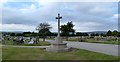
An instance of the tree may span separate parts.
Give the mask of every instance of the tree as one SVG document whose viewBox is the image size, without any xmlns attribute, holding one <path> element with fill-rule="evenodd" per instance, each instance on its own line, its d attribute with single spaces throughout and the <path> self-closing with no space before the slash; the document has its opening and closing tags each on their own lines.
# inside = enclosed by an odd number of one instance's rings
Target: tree
<svg viewBox="0 0 120 62">
<path fill-rule="evenodd" d="M 76 35 L 77 37 L 78 35 L 78 41 L 80 41 L 80 37 L 84 36 L 83 35 L 81 32 L 77 32 Z"/>
<path fill-rule="evenodd" d="M 38 34 L 34 32 L 33 33 L 32 31 L 31 36 L 35 36 L 33 37 L 38 36 Z"/>
<path fill-rule="evenodd" d="M 53 27 L 49 26 L 51 25 L 47 23 L 41 23 L 37 26 L 36 30 L 38 30 L 39 35 L 42 35 L 43 41 L 45 41 L 46 35 L 51 32 L 48 30 Z"/>
<path fill-rule="evenodd" d="M 100 36 L 106 37 L 106 34 L 101 33 Z"/>
<path fill-rule="evenodd" d="M 118 35 L 118 31 L 114 30 L 112 33 L 113 36 L 117 36 Z"/>
<path fill-rule="evenodd" d="M 15 33 L 10 33 L 10 36 L 15 36 Z"/>
<path fill-rule="evenodd" d="M 31 32 L 24 32 L 21 34 L 31 34 Z"/>
<path fill-rule="evenodd" d="M 17 33 L 16 36 L 23 36 L 21 33 Z"/>
<path fill-rule="evenodd" d="M 69 37 L 70 33 L 74 34 L 75 30 L 73 28 L 74 26 L 72 22 L 73 21 L 69 22 L 65 25 L 61 25 L 60 31 L 61 29 L 61 34 L 62 36 L 66 36 L 66 40 L 68 40 L 68 35 Z"/>
<path fill-rule="evenodd" d="M 98 32 L 97 34 L 96 32 L 95 36 L 99 36 Z"/>
<path fill-rule="evenodd" d="M 112 36 L 112 32 L 109 30 L 106 35 L 108 36 Z"/>
<path fill-rule="evenodd" d="M 82 36 L 84 35 L 80 32 L 78 32 L 77 31 L 76 36 Z"/>
<path fill-rule="evenodd" d="M 105 34 L 101 33 L 100 36 L 103 36 Z"/>
<path fill-rule="evenodd" d="M 22 35 L 27 37 L 31 36 L 31 32 L 23 32 Z"/>
<path fill-rule="evenodd" d="M 51 36 L 57 36 L 57 33 L 51 33 Z"/>
<path fill-rule="evenodd" d="M 94 36 L 95 36 L 95 33 L 93 33 L 89 35 Z"/>
<path fill-rule="evenodd" d="M 120 32 L 118 32 L 117 37 L 120 37 Z"/>
<path fill-rule="evenodd" d="M 89 34 L 87 33 L 82 33 L 84 37 L 85 36 L 89 36 Z"/>
</svg>

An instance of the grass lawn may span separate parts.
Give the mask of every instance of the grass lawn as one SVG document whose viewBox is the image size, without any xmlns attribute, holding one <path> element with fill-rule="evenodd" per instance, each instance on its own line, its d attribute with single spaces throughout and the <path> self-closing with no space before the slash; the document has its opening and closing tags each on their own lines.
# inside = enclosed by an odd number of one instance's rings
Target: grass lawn
<svg viewBox="0 0 120 62">
<path fill-rule="evenodd" d="M 55 40 L 55 38 L 47 38 L 45 39 L 51 40 Z M 41 39 L 42 39 L 42 38 L 41 37 Z"/>
<path fill-rule="evenodd" d="M 5 45 L 13 45 L 13 40 L 11 39 L 9 40 L 7 40 L 7 44 Z"/>
<path fill-rule="evenodd" d="M 48 42 L 45 42 L 41 41 L 37 44 L 23 44 L 20 46 L 45 46 L 52 45 Z"/>
<path fill-rule="evenodd" d="M 2 59 L 2 47 L 0 45 L 0 62 Z"/>
<path fill-rule="evenodd" d="M 3 55 L 2 59 L 5 60 L 118 60 L 118 57 L 117 56 L 113 56 L 99 53 L 94 52 L 80 49 L 74 49 L 73 51 L 69 52 L 60 52 L 62 53 L 58 52 L 60 53 L 54 52 L 48 52 L 43 49 L 37 48 L 18 48 L 8 47 L 4 46 L 2 49 Z"/>
<path fill-rule="evenodd" d="M 93 42 L 88 42 L 91 43 L 96 43 L 107 44 L 111 44 L 120 45 L 120 41 L 97 41 Z"/>
<path fill-rule="evenodd" d="M 107 44 L 111 44 L 120 45 L 120 41 L 97 41 L 93 39 L 87 39 L 87 41 L 85 42 L 92 43 L 96 43 Z M 79 42 L 78 41 L 77 37 L 76 39 L 74 38 L 71 38 L 67 41 L 75 42 Z"/>
<path fill-rule="evenodd" d="M 0 62 L 2 59 L 2 46 L 0 46 Z M 2 41 L 0 41 L 0 45 L 2 45 Z"/>
</svg>

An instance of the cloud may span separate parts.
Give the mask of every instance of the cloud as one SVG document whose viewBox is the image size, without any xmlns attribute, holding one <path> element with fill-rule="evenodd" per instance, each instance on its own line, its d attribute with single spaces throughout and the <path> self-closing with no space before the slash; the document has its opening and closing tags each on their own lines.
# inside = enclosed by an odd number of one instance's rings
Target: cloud
<svg viewBox="0 0 120 62">
<path fill-rule="evenodd" d="M 14 6 L 14 8 L 12 7 L 6 6 L 2 8 L 3 14 L 2 13 L 3 19 L 3 23 L 7 24 L 6 23 L 8 24 L 13 23 L 17 24 L 15 23 L 20 24 L 18 23 L 22 24 L 20 23 L 25 24 L 36 24 L 36 23 L 44 21 L 44 19 L 48 18 L 44 16 L 46 16 L 50 17 L 51 16 L 47 16 L 49 15 L 47 14 L 51 12 L 47 11 L 49 8 L 50 7 L 51 10 L 52 8 L 51 9 L 52 4 L 51 6 L 47 7 L 49 6 L 43 6 L 44 7 L 38 6 L 38 7 L 34 5 L 39 4 L 37 3 L 31 3 L 31 5 L 23 7 L 23 6 L 19 8 L 15 8 Z M 28 2 L 24 3 L 24 4 L 28 4 L 26 3 Z"/>
<path fill-rule="evenodd" d="M 44 2 L 38 1 L 40 2 L 34 2 L 30 3 L 24 2 L 17 2 L 18 3 L 22 5 L 18 5 L 14 6 L 13 4 L 16 3 L 16 2 L 12 2 L 12 4 L 9 4 L 11 2 L 8 2 L 3 6 L 2 11 L 3 11 L 2 16 L 2 22 L 4 25 L 7 24 L 7 26 L 12 24 L 19 25 L 32 26 L 36 26 L 40 23 L 47 22 L 51 24 L 53 28 L 50 30 L 55 31 L 57 31 L 57 22 L 55 18 L 57 15 L 57 13 L 60 13 L 62 17 L 61 24 L 64 24 L 68 22 L 69 21 L 73 21 L 74 24 L 75 22 L 75 27 L 77 31 L 87 31 L 92 30 L 90 31 L 98 30 L 102 30 L 117 29 L 117 19 L 116 21 L 117 13 L 117 7 L 118 9 L 117 3 L 109 2 L 103 3 L 102 1 L 101 3 L 95 2 L 88 3 L 84 2 L 85 3 L 81 2 L 48 2 L 42 1 Z M 33 27 L 30 29 L 34 30 Z M 16 30 L 18 30 L 17 27 L 16 28 L 15 26 Z M 7 31 L 7 28 L 6 29 Z M 8 29 L 9 31 L 9 28 Z M 29 28 L 28 29 L 29 31 Z"/>
<path fill-rule="evenodd" d="M 0 2 L 6 2 L 4 1 L 11 2 L 36 2 L 34 1 L 38 2 L 40 1 L 51 2 L 119 2 L 119 0 L 0 0 Z"/>
<path fill-rule="evenodd" d="M 34 31 L 36 27 L 35 26 L 23 25 L 23 24 L 0 24 L 0 29 L 2 29 L 2 31 Z M 0 30 L 1 31 L 1 30 Z"/>
<path fill-rule="evenodd" d="M 20 10 L 23 14 L 28 13 L 26 14 L 31 13 L 32 13 L 36 11 L 36 6 L 33 4 L 32 3 L 30 7 L 21 8 Z"/>
<path fill-rule="evenodd" d="M 120 14 L 115 14 L 114 13 L 113 18 L 117 18 L 118 20 L 118 15 L 120 15 Z"/>
</svg>

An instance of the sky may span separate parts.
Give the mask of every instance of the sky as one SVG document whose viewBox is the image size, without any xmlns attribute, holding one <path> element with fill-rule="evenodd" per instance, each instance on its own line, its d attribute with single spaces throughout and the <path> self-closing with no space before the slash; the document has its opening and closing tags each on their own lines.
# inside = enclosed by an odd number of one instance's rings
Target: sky
<svg viewBox="0 0 120 62">
<path fill-rule="evenodd" d="M 3 10 L 0 12 L 2 15 L 0 17 L 1 21 L 2 20 L 0 24 L 0 31 L 33 31 L 37 31 L 35 30 L 39 23 L 45 23 L 43 22 L 49 23 L 52 27 L 52 29 L 49 29 L 53 32 L 57 32 L 57 20 L 54 18 L 56 17 L 58 13 L 60 13 L 62 17 L 61 21 L 61 25 L 66 24 L 68 22 L 72 21 L 75 26 L 74 27 L 75 30 L 78 31 L 82 32 L 97 31 L 103 31 L 114 30 L 118 30 L 118 2 L 84 2 L 75 2 L 77 1 L 67 2 L 69 1 L 60 2 L 54 1 L 56 2 L 50 2 L 42 0 L 31 1 L 31 2 L 26 1 L 16 2 L 12 1 L 12 2 L 6 0 L 0 5 L 0 9 Z"/>
</svg>

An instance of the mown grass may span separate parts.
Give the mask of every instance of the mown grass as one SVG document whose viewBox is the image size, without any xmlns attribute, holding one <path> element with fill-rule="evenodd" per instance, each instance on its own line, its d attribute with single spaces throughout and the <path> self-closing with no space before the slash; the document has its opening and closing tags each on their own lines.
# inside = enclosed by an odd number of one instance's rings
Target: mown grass
<svg viewBox="0 0 120 62">
<path fill-rule="evenodd" d="M 2 59 L 5 60 L 118 60 L 118 57 L 117 56 L 113 56 L 100 53 L 98 53 L 90 51 L 79 49 L 73 49 L 73 51 L 67 52 L 58 52 L 60 53 L 56 52 L 48 52 L 43 49 L 37 48 L 20 48 L 8 47 L 4 46 L 2 49 L 3 55 Z"/>
<path fill-rule="evenodd" d="M 88 40 L 84 42 L 93 43 L 107 44 L 111 44 L 120 45 L 120 41 L 99 41 L 92 39 L 86 39 Z M 71 38 L 67 41 L 75 42 L 79 42 L 77 38 Z"/>
<path fill-rule="evenodd" d="M 7 45 L 13 45 L 13 40 L 11 39 L 7 40 L 5 41 L 7 41 L 6 44 Z"/>
<path fill-rule="evenodd" d="M 111 44 L 120 45 L 120 41 L 97 41 L 93 42 L 88 42 L 91 43 L 95 43 L 106 44 Z"/>
<path fill-rule="evenodd" d="M 2 41 L 0 41 L 0 44 L 2 44 Z"/>
<path fill-rule="evenodd" d="M 55 38 L 46 38 L 49 40 L 55 40 Z"/>
<path fill-rule="evenodd" d="M 2 46 L 0 46 L 0 62 L 2 59 Z M 0 45 L 2 45 L 2 41 L 0 41 Z"/>
<path fill-rule="evenodd" d="M 2 59 L 2 46 L 0 46 L 0 62 Z"/>
<path fill-rule="evenodd" d="M 41 41 L 37 44 L 22 44 L 22 46 L 45 46 L 52 45 L 48 42 L 45 42 Z"/>
</svg>

